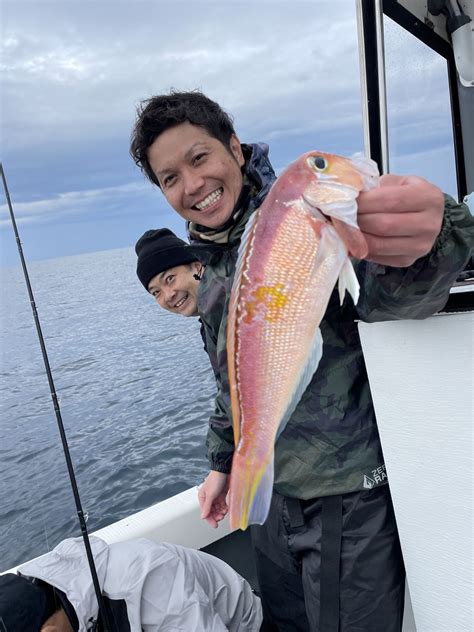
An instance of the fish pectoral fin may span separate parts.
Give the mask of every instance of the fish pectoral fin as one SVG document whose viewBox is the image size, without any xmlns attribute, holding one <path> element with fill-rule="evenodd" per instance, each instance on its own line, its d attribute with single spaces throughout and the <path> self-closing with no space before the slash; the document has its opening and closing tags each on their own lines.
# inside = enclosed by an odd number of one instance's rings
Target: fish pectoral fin
<svg viewBox="0 0 474 632">
<path fill-rule="evenodd" d="M 347 224 L 337 219 L 332 218 L 332 224 L 338 235 L 343 242 L 350 255 L 358 259 L 362 259 L 366 257 L 368 253 L 368 247 L 366 239 L 360 229 Z"/>
<path fill-rule="evenodd" d="M 342 306 L 345 296 L 346 291 L 348 291 L 352 298 L 355 306 L 359 301 L 360 286 L 350 258 L 348 257 L 344 263 L 338 278 L 338 289 L 340 301 L 340 305 Z"/>
</svg>

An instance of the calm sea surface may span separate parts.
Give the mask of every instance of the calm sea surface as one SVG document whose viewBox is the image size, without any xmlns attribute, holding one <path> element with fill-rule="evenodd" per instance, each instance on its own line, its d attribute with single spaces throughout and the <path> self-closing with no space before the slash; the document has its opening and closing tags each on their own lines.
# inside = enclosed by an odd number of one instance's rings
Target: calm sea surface
<svg viewBox="0 0 474 632">
<path fill-rule="evenodd" d="M 204 446 L 208 415 L 212 408 L 213 375 L 201 342 L 198 319 L 181 317 L 160 310 L 135 277 L 135 253 L 129 248 L 32 263 L 28 266 L 80 492 L 83 509 L 89 513 L 88 528 L 93 531 L 199 483 L 208 471 Z M 0 346 L 0 571 L 53 548 L 64 537 L 81 535 L 48 385 L 24 279 L 19 267 L 1 269 Z"/>
</svg>

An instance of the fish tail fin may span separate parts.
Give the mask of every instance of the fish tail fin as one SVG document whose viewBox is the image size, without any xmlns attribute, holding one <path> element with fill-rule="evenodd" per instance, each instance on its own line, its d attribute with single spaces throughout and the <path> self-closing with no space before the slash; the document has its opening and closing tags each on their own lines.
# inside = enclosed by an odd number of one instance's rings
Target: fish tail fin
<svg viewBox="0 0 474 632">
<path fill-rule="evenodd" d="M 245 530 L 249 524 L 263 524 L 267 517 L 273 491 L 273 456 L 263 469 L 256 473 L 252 472 L 245 463 L 244 457 L 236 453 L 233 460 L 230 485 L 229 519 L 231 529 L 238 529 Z"/>
<path fill-rule="evenodd" d="M 338 282 L 338 288 L 341 306 L 343 302 L 347 290 L 353 299 L 354 305 L 357 305 L 359 298 L 359 294 L 360 288 L 358 280 L 351 261 L 349 257 L 347 257 L 340 272 Z"/>
</svg>

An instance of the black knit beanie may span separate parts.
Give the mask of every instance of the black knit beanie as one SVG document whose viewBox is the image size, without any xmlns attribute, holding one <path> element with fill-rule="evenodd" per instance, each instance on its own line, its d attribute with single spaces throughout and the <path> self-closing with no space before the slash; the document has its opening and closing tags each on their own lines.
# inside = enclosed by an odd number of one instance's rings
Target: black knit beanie
<svg viewBox="0 0 474 632">
<path fill-rule="evenodd" d="M 13 573 L 8 573 L 0 576 L 0 620 L 3 624 L 0 629 L 17 632 L 39 632 L 44 622 L 53 614 L 56 609 L 52 587 L 45 583 L 37 580 L 33 582 L 28 579 Z"/>
<path fill-rule="evenodd" d="M 144 233 L 137 242 L 135 246 L 135 251 L 138 257 L 137 262 L 137 276 L 147 291 L 150 280 L 159 273 L 173 267 L 193 262 L 197 260 L 196 256 L 193 252 L 189 244 L 179 238 L 170 229 L 162 228 L 164 229 L 149 230 Z"/>
</svg>

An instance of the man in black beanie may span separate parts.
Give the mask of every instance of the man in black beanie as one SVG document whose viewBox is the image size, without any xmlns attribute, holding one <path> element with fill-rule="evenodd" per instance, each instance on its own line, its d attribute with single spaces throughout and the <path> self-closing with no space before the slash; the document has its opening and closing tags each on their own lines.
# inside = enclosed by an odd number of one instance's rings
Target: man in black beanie
<svg viewBox="0 0 474 632">
<path fill-rule="evenodd" d="M 173 313 L 189 316 L 197 316 L 197 295 L 199 283 L 204 267 L 198 260 L 190 245 L 180 239 L 170 229 L 162 228 L 145 232 L 136 243 L 135 249 L 137 256 L 137 276 L 145 288 L 155 299 L 161 307 Z"/>
</svg>

